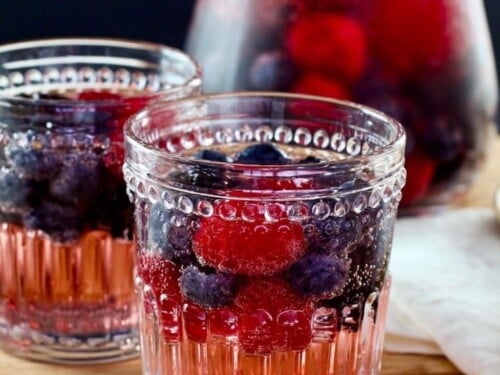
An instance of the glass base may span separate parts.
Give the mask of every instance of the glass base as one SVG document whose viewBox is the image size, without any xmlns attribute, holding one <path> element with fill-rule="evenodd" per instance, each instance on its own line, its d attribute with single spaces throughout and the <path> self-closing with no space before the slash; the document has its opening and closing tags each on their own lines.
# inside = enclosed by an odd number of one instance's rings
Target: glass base
<svg viewBox="0 0 500 375">
<path fill-rule="evenodd" d="M 135 330 L 128 332 L 85 337 L 63 336 L 52 336 L 33 330 L 26 326 L 14 326 L 7 330 L 3 325 L 1 331 L 2 340 L 0 344 L 0 349 L 9 354 L 23 358 L 43 362 L 73 365 L 95 364 L 116 362 L 138 357 L 140 352 L 138 334 Z"/>
<path fill-rule="evenodd" d="M 50 237 L 38 231 L 28 230 L 12 224 L 2 223 L 0 227 L 0 349 L 14 355 L 39 361 L 66 364 L 88 364 L 120 361 L 140 355 L 137 325 L 137 308 L 133 280 L 134 248 L 131 241 L 113 238 L 110 233 L 99 231 L 86 232 L 80 240 L 70 244 L 63 244 L 52 241 Z"/>
<path fill-rule="evenodd" d="M 354 322 L 351 317 L 347 317 L 339 328 L 335 325 L 322 329 L 304 351 L 279 351 L 264 355 L 248 354 L 241 350 L 235 337 L 224 337 L 208 334 L 207 342 L 195 342 L 185 338 L 178 342 L 165 342 L 160 336 L 161 328 L 155 315 L 148 313 L 141 307 L 141 325 L 143 368 L 143 375 L 236 375 L 369 375 L 380 374 L 381 368 L 386 315 L 390 285 L 390 277 L 387 278 L 382 291 L 371 295 L 366 299 L 358 321 Z M 355 324 L 358 329 L 352 329 Z"/>
</svg>

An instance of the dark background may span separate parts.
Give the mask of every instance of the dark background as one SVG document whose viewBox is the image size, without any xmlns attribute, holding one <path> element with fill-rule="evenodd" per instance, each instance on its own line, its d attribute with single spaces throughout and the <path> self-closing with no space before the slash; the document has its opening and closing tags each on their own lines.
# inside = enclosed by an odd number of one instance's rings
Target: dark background
<svg viewBox="0 0 500 375">
<path fill-rule="evenodd" d="M 157 42 L 181 48 L 184 41 L 195 0 L 0 0 L 0 44 L 36 38 L 74 36 L 95 36 L 137 39 Z M 500 14 L 500 0 L 484 0 L 486 7 L 495 51 L 496 59 L 500 67 L 500 19 L 495 15 Z"/>
<path fill-rule="evenodd" d="M 4 43 L 36 38 L 74 36 L 96 36 L 139 39 L 158 42 L 177 47 L 182 47 L 195 0 L 0 0 L 0 44 Z M 500 14 L 500 0 L 484 0 L 486 7 L 498 62 L 500 57 L 500 19 L 495 15 Z"/>
</svg>

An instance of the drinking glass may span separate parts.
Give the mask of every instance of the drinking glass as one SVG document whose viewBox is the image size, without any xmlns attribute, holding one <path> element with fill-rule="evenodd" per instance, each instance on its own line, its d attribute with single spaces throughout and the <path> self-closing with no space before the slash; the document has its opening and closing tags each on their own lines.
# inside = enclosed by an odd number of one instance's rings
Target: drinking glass
<svg viewBox="0 0 500 375">
<path fill-rule="evenodd" d="M 482 0 L 240 0 L 198 0 L 186 50 L 202 63 L 205 71 L 205 90 L 209 92 L 236 90 L 274 90 L 319 95 L 357 102 L 379 109 L 402 123 L 407 133 L 406 164 L 408 175 L 400 211 L 410 215 L 439 210 L 460 200 L 471 186 L 487 155 L 495 129 L 494 124 L 498 98 L 497 80 L 491 42 Z"/>
<path fill-rule="evenodd" d="M 135 206 L 137 271 L 143 374 L 193 375 L 198 374 L 299 374 L 310 375 L 379 373 L 390 280 L 387 270 L 394 224 L 406 174 L 403 166 L 405 136 L 401 125 L 383 114 L 363 106 L 324 98 L 275 93 L 234 93 L 190 98 L 149 107 L 127 122 L 125 132 L 126 159 L 124 173 L 130 197 Z"/>
<path fill-rule="evenodd" d="M 137 311 L 133 278 L 134 256 L 131 209 L 122 175 L 123 152 L 123 124 L 129 116 L 154 100 L 169 99 L 197 93 L 200 89 L 200 69 L 193 60 L 179 51 L 159 45 L 133 41 L 94 39 L 55 39 L 24 42 L 0 47 L 0 347 L 9 353 L 41 361 L 67 363 L 103 362 L 119 360 L 138 355 Z"/>
</svg>

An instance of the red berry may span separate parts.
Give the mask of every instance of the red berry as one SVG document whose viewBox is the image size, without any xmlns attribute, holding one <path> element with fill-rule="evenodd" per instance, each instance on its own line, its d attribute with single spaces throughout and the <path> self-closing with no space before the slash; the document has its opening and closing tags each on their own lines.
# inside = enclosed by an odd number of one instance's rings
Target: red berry
<svg viewBox="0 0 500 375">
<path fill-rule="evenodd" d="M 306 10 L 311 11 L 343 11 L 354 8 L 359 6 L 359 2 L 364 0 L 303 0 Z"/>
<path fill-rule="evenodd" d="M 184 328 L 187 336 L 191 341 L 198 342 L 206 342 L 207 336 L 207 314 L 205 310 L 197 305 L 186 303 L 183 307 L 183 316 Z"/>
<path fill-rule="evenodd" d="M 234 201 L 226 201 L 219 204 L 215 209 L 222 215 L 205 218 L 201 221 L 199 230 L 195 234 L 193 241 L 193 250 L 202 262 L 214 267 L 221 271 L 235 274 L 254 275 L 269 275 L 281 271 L 303 255 L 306 247 L 306 243 L 301 225 L 283 218 L 285 214 L 280 205 L 270 205 L 267 209 L 268 214 L 274 217 L 277 221 L 269 222 L 265 220 L 263 211 L 264 207 L 261 203 L 248 204 Z M 229 220 L 221 217 L 230 217 L 234 215 L 238 217 L 245 216 L 251 218 L 252 222 L 245 221 L 241 219 Z"/>
<path fill-rule="evenodd" d="M 466 35 L 467 29 L 463 24 L 459 3 L 455 1 L 435 0 L 373 0 L 368 26 L 371 44 L 375 55 L 387 68 L 398 72 L 403 75 L 412 75 L 419 72 L 440 71 L 452 61 L 463 57 L 468 44 Z"/>
<path fill-rule="evenodd" d="M 329 97 L 344 100 L 349 100 L 350 96 L 347 90 L 340 84 L 326 77 L 316 73 L 308 73 L 301 76 L 292 86 L 291 91 L 297 93 L 301 93 Z"/>
<path fill-rule="evenodd" d="M 164 339 L 168 341 L 174 341 L 180 339 L 181 335 L 180 319 L 182 299 L 178 283 L 180 272 L 177 266 L 169 261 L 159 256 L 142 254 L 138 256 L 137 267 L 137 273 L 142 278 L 144 285 L 152 289 L 152 293 L 154 297 L 154 301 L 146 301 L 146 309 L 153 309 L 156 304 L 160 316 Z"/>
<path fill-rule="evenodd" d="M 366 65 L 366 45 L 365 36 L 359 23 L 355 20 L 346 16 L 335 14 L 324 14 L 319 13 L 305 15 L 297 20 L 290 30 L 287 39 L 287 47 L 292 60 L 301 70 L 324 73 L 342 82 L 350 83 L 356 81 L 361 75 Z"/>
<path fill-rule="evenodd" d="M 107 91 L 85 90 L 83 91 L 78 93 L 77 97 L 76 98 L 77 100 L 88 101 L 121 101 L 122 99 L 122 95 L 114 93 Z"/>
<path fill-rule="evenodd" d="M 218 336 L 224 336 L 224 337 L 236 335 L 238 326 L 238 318 L 232 310 L 228 308 L 220 308 L 218 309 L 214 309 L 208 312 L 209 320 L 210 334 Z"/>
<path fill-rule="evenodd" d="M 276 319 L 276 329 L 278 348 L 285 350 L 302 350 L 306 348 L 312 339 L 311 320 L 311 315 L 310 313 L 298 310 L 292 310 L 288 311 L 285 311 L 279 314 Z"/>
<path fill-rule="evenodd" d="M 415 147 L 411 153 L 406 156 L 406 161 L 405 166 L 407 170 L 407 180 L 402 192 L 403 195 L 401 205 L 407 205 L 413 203 L 425 195 L 431 183 L 435 169 L 435 163 L 426 153 L 416 147 Z"/>
<path fill-rule="evenodd" d="M 238 335 L 240 343 L 245 351 L 249 353 L 267 353 L 275 349 L 288 350 L 301 350 L 307 346 L 311 338 L 311 318 L 315 305 L 309 300 L 297 295 L 284 280 L 276 277 L 250 279 L 246 285 L 242 287 L 234 301 L 234 307 L 239 319 L 239 330 Z"/>
</svg>

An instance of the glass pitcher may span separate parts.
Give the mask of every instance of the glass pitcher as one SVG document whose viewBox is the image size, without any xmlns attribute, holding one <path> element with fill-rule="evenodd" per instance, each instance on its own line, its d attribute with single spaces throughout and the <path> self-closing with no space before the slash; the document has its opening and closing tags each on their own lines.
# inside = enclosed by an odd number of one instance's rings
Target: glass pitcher
<svg viewBox="0 0 500 375">
<path fill-rule="evenodd" d="M 198 0 L 188 39 L 187 50 L 199 60 L 204 67 L 206 91 L 255 90 L 273 90 L 320 95 L 358 102 L 379 109 L 402 122 L 407 132 L 406 163 L 408 178 L 403 193 L 403 213 L 417 213 L 430 208 L 442 207 L 457 201 L 467 190 L 484 159 L 488 148 L 488 140 L 494 132 L 494 118 L 497 102 L 497 80 L 488 27 L 482 2 L 476 0 Z"/>
</svg>

